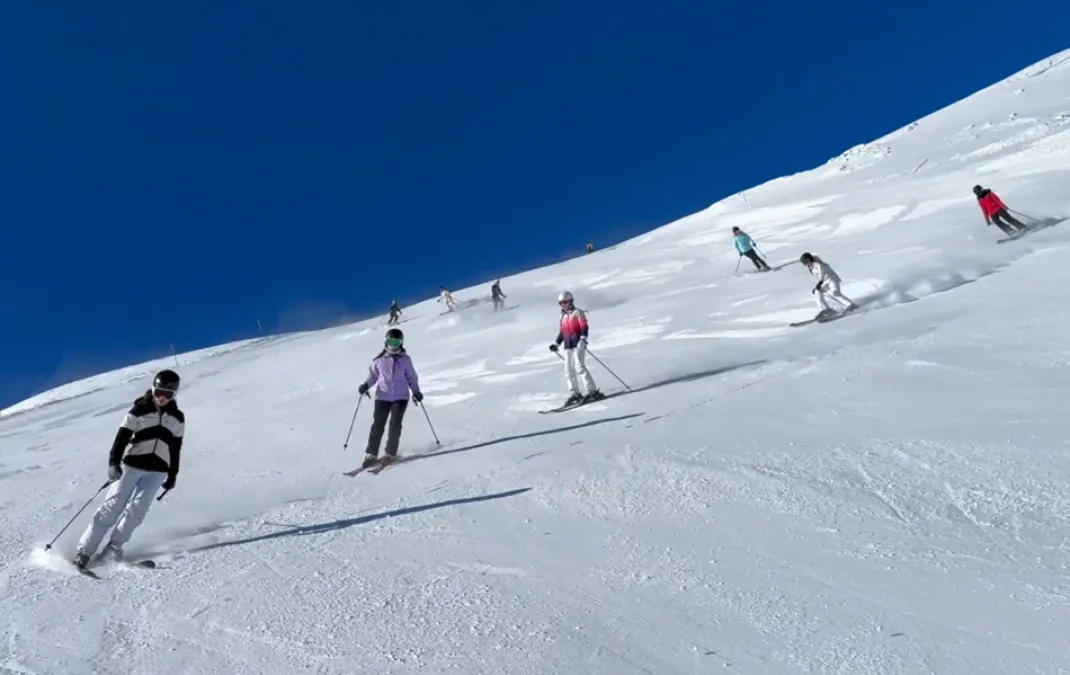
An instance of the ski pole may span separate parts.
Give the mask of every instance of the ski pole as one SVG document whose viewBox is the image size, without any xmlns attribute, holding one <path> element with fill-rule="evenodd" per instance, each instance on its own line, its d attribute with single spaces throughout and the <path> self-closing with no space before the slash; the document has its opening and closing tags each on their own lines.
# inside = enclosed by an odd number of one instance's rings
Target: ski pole
<svg viewBox="0 0 1070 675">
<path fill-rule="evenodd" d="M 168 492 L 170 492 L 170 489 L 165 489 L 156 499 L 156 501 L 160 501 L 165 497 Z"/>
<path fill-rule="evenodd" d="M 433 435 L 436 441 L 436 445 L 440 447 L 441 445 L 440 441 L 431 422 L 430 418 L 425 406 L 418 404 L 423 411 Z"/>
<path fill-rule="evenodd" d="M 44 547 L 45 552 L 46 551 L 50 550 L 52 546 L 59 538 L 63 534 L 85 509 L 89 506 L 99 493 L 109 486 L 113 481 L 110 479 L 102 485 L 78 511 L 59 532 L 51 542 Z"/>
<path fill-rule="evenodd" d="M 358 398 L 358 402 L 352 417 L 343 447 L 343 451 L 347 450 L 348 445 L 359 409 L 364 396 L 360 395 Z"/>
<path fill-rule="evenodd" d="M 589 355 L 604 368 L 626 388 L 630 391 L 632 391 L 631 387 L 628 385 L 618 376 L 588 348 L 586 353 Z"/>
<path fill-rule="evenodd" d="M 742 254 L 740 254 L 737 263 L 734 273 L 734 274 L 738 273 L 742 258 Z"/>
<path fill-rule="evenodd" d="M 1018 215 L 1033 221 L 1036 223 L 1040 224 L 1042 221 L 1032 216 L 1016 211 L 1012 209 L 1008 209 L 1010 212 Z"/>
</svg>

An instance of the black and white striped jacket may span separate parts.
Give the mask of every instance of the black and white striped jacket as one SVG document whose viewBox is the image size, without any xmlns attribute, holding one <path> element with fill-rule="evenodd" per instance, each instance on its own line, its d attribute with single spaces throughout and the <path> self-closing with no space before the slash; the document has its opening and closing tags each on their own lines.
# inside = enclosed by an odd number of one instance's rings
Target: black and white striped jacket
<svg viewBox="0 0 1070 675">
<path fill-rule="evenodd" d="M 185 418 L 173 399 L 162 408 L 157 407 L 150 390 L 136 400 L 120 426 L 109 455 L 109 465 L 123 465 L 148 471 L 167 473 L 169 478 L 174 479 L 179 471 L 181 448 L 184 436 Z"/>
</svg>

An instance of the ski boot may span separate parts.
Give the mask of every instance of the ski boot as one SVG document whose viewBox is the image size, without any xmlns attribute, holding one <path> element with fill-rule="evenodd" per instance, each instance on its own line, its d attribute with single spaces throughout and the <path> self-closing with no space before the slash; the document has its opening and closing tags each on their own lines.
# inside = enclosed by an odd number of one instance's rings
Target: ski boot
<svg viewBox="0 0 1070 675">
<path fill-rule="evenodd" d="M 596 389 L 590 392 L 585 396 L 583 398 L 583 402 L 586 403 L 597 401 L 605 398 L 605 395 L 601 391 Z"/>
<path fill-rule="evenodd" d="M 362 464 L 362 469 L 366 469 L 373 466 L 377 465 L 379 461 L 378 455 L 369 453 L 367 453 Z"/>
<path fill-rule="evenodd" d="M 75 556 L 72 562 L 78 569 L 83 570 L 87 567 L 90 561 L 91 556 L 87 553 L 79 551 Z"/>
<path fill-rule="evenodd" d="M 815 316 L 815 320 L 819 321 L 828 319 L 833 317 L 839 313 L 832 309 L 823 309 Z"/>
<path fill-rule="evenodd" d="M 573 392 L 568 398 L 563 405 L 564 407 L 576 405 L 581 404 L 584 400 L 584 396 L 577 392 Z"/>
<path fill-rule="evenodd" d="M 100 560 L 108 560 L 114 562 L 123 562 L 124 556 L 122 546 L 114 542 L 109 542 L 100 554 Z"/>
</svg>

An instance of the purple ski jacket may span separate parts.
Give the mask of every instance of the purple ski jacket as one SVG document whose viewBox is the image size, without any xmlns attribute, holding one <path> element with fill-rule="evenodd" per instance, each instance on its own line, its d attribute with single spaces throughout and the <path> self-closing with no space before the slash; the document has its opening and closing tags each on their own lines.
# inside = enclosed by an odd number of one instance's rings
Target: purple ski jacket
<svg viewBox="0 0 1070 675">
<path fill-rule="evenodd" d="M 394 354 L 384 354 L 374 359 L 371 364 L 368 376 L 365 382 L 369 388 L 374 384 L 376 388 L 376 399 L 389 401 L 408 400 L 410 391 L 419 392 L 419 383 L 416 371 L 409 356 L 405 353 Z"/>
</svg>

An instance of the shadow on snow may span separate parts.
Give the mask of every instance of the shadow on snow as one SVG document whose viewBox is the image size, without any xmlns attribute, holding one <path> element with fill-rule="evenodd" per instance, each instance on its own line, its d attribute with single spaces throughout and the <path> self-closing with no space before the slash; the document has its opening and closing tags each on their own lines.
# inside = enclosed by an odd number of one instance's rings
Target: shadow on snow
<svg viewBox="0 0 1070 675">
<path fill-rule="evenodd" d="M 422 512 L 462 505 L 506 498 L 522 494 L 532 488 L 520 488 L 503 492 L 446 500 L 422 505 L 405 507 L 367 515 L 307 526 L 296 526 L 289 529 L 264 535 L 215 543 L 190 549 L 188 553 L 193 553 L 233 546 L 254 543 L 287 537 L 320 534 L 336 531 L 389 518 L 410 515 Z"/>
</svg>

